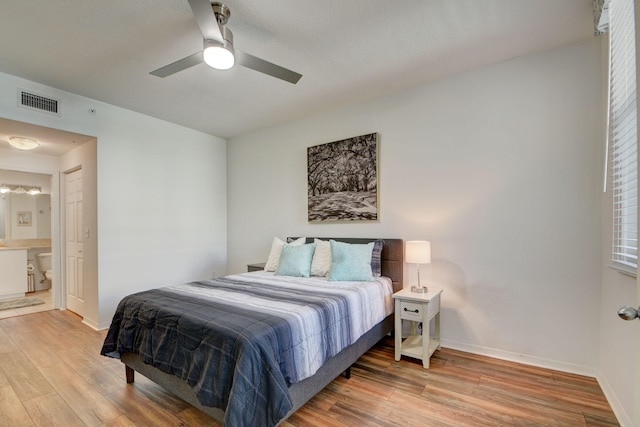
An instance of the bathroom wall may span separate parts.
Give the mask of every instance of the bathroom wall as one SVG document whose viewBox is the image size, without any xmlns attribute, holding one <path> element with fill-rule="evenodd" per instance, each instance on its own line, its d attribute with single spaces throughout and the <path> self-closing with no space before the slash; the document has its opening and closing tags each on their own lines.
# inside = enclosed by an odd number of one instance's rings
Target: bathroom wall
<svg viewBox="0 0 640 427">
<path fill-rule="evenodd" d="M 0 169 L 0 184 L 15 185 L 21 185 L 27 189 L 33 186 L 40 187 L 42 194 L 51 194 L 51 176 L 47 174 L 15 171 L 6 169 Z M 11 150 L 2 151 L 3 160 L 10 157 Z"/>
<path fill-rule="evenodd" d="M 46 194 L 35 195 L 36 203 L 34 214 L 36 222 L 36 234 L 37 238 L 51 238 L 51 201 L 50 195 Z"/>
</svg>

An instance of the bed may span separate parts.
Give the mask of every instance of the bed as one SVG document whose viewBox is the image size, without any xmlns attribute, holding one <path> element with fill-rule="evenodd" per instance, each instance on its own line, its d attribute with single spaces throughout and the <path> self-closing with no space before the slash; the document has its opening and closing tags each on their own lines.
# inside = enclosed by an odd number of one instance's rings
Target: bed
<svg viewBox="0 0 640 427">
<path fill-rule="evenodd" d="M 216 354 L 197 359 L 191 348 L 202 346 L 201 342 L 189 342 L 189 338 L 175 338 L 174 331 L 166 332 L 160 326 L 161 313 L 170 306 L 172 310 L 184 304 L 184 313 L 197 313 L 192 317 L 207 325 L 211 332 L 195 320 L 181 321 L 182 327 L 197 332 L 199 339 L 206 335 L 216 342 L 217 330 L 242 325 L 242 337 L 253 330 L 253 323 L 275 322 L 268 327 L 277 332 L 281 326 L 278 322 L 251 310 L 238 314 L 238 305 L 231 304 L 230 311 L 223 318 L 211 319 L 199 315 L 201 299 L 208 299 L 213 308 L 205 314 L 218 313 L 220 292 L 227 298 L 226 287 L 246 287 L 247 292 L 252 292 L 274 295 L 274 300 L 289 302 L 279 296 L 278 277 L 268 273 L 258 272 L 229 276 L 209 281 L 164 288 L 152 295 L 146 292 L 127 297 L 119 305 L 136 307 L 136 322 L 145 324 L 144 328 L 136 324 L 123 322 L 127 309 L 118 308 L 101 353 L 108 356 L 117 357 L 125 364 L 126 381 L 132 383 L 136 371 L 169 390 L 174 394 L 228 426 L 255 425 L 277 425 L 301 407 L 334 379 L 343 373 L 349 374 L 349 367 L 383 337 L 393 330 L 393 314 L 386 310 L 381 320 L 371 325 L 359 325 L 362 321 L 349 321 L 349 329 L 367 328 L 349 342 L 347 338 L 325 338 L 327 327 L 322 328 L 322 351 L 326 353 L 332 350 L 336 353 L 323 354 L 322 365 L 301 370 L 290 368 L 294 363 L 278 354 L 274 359 L 269 350 L 275 341 L 291 333 L 261 334 L 257 345 L 252 340 L 257 338 L 247 339 L 247 347 L 258 348 L 257 356 L 245 357 L 246 351 L 229 350 L 229 344 L 220 344 Z M 312 244 L 317 239 L 361 245 L 377 240 L 383 241 L 380 259 L 381 283 L 387 283 L 394 293 L 402 288 L 404 248 L 402 239 L 330 238 L 308 238 L 297 240 Z M 315 292 L 298 292 L 293 298 L 315 298 Z M 297 338 L 289 339 L 292 347 L 300 348 L 302 340 Z M 312 342 L 303 354 L 315 354 L 311 349 L 320 344 Z M 140 339 L 140 333 L 135 328 L 146 329 L 146 338 Z M 348 345 L 339 346 L 332 341 L 346 341 Z M 187 294 L 182 302 L 182 295 L 174 302 L 173 295 Z M 287 291 L 295 292 L 296 286 L 287 285 Z M 197 373 L 192 375 L 193 365 L 197 365 Z M 323 300 L 330 298 L 323 294 L 317 297 Z M 251 384 L 256 385 L 255 389 L 249 390 Z M 233 292 L 229 298 L 237 298 Z M 199 299 L 195 305 L 192 298 Z M 234 343 L 242 341 L 236 337 Z M 180 319 L 190 317 L 185 314 Z M 313 301 L 304 304 L 314 305 Z"/>
</svg>

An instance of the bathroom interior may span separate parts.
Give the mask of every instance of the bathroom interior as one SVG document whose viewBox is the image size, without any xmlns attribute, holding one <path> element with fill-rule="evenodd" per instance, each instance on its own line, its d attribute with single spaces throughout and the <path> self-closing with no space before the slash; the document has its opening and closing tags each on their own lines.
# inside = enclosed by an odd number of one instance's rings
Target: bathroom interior
<svg viewBox="0 0 640 427">
<path fill-rule="evenodd" d="M 0 318 L 53 309 L 53 279 L 51 243 L 52 229 L 51 194 L 51 175 L 0 170 Z M 37 304 L 19 307 L 28 304 Z"/>
</svg>

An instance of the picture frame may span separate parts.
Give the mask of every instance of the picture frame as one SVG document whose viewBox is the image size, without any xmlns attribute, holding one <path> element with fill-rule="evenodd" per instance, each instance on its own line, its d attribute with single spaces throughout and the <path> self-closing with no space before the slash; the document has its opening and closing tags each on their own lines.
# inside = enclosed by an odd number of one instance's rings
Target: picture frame
<svg viewBox="0 0 640 427">
<path fill-rule="evenodd" d="M 345 221 L 379 221 L 378 186 L 378 133 L 371 133 L 306 148 L 307 149 L 308 222 Z"/>
<path fill-rule="evenodd" d="M 17 214 L 17 225 L 20 226 L 31 226 L 32 224 L 32 212 L 30 211 L 18 211 Z"/>
</svg>

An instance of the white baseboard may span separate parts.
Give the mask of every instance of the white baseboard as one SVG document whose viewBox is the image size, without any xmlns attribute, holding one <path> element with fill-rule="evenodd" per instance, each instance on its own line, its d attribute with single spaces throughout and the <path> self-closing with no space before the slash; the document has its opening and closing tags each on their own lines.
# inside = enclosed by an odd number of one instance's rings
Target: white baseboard
<svg viewBox="0 0 640 427">
<path fill-rule="evenodd" d="M 82 321 L 82 323 L 97 331 L 100 330 L 97 323 L 88 318 L 84 317 Z"/>
<path fill-rule="evenodd" d="M 441 340 L 441 346 L 452 349 L 495 358 L 508 361 L 570 373 L 596 378 L 596 371 L 594 367 L 580 365 L 516 353 L 473 345 L 447 340 Z"/>
<path fill-rule="evenodd" d="M 630 414 L 627 413 L 618 399 L 616 394 L 613 389 L 605 378 L 599 372 L 596 377 L 596 378 L 604 394 L 619 422 L 621 427 L 634 427 Z"/>
<path fill-rule="evenodd" d="M 100 323 L 86 317 L 85 316 L 81 322 L 88 326 L 97 331 L 99 331 L 107 329 L 110 327 L 111 322 L 109 321 L 106 323 Z"/>
</svg>

